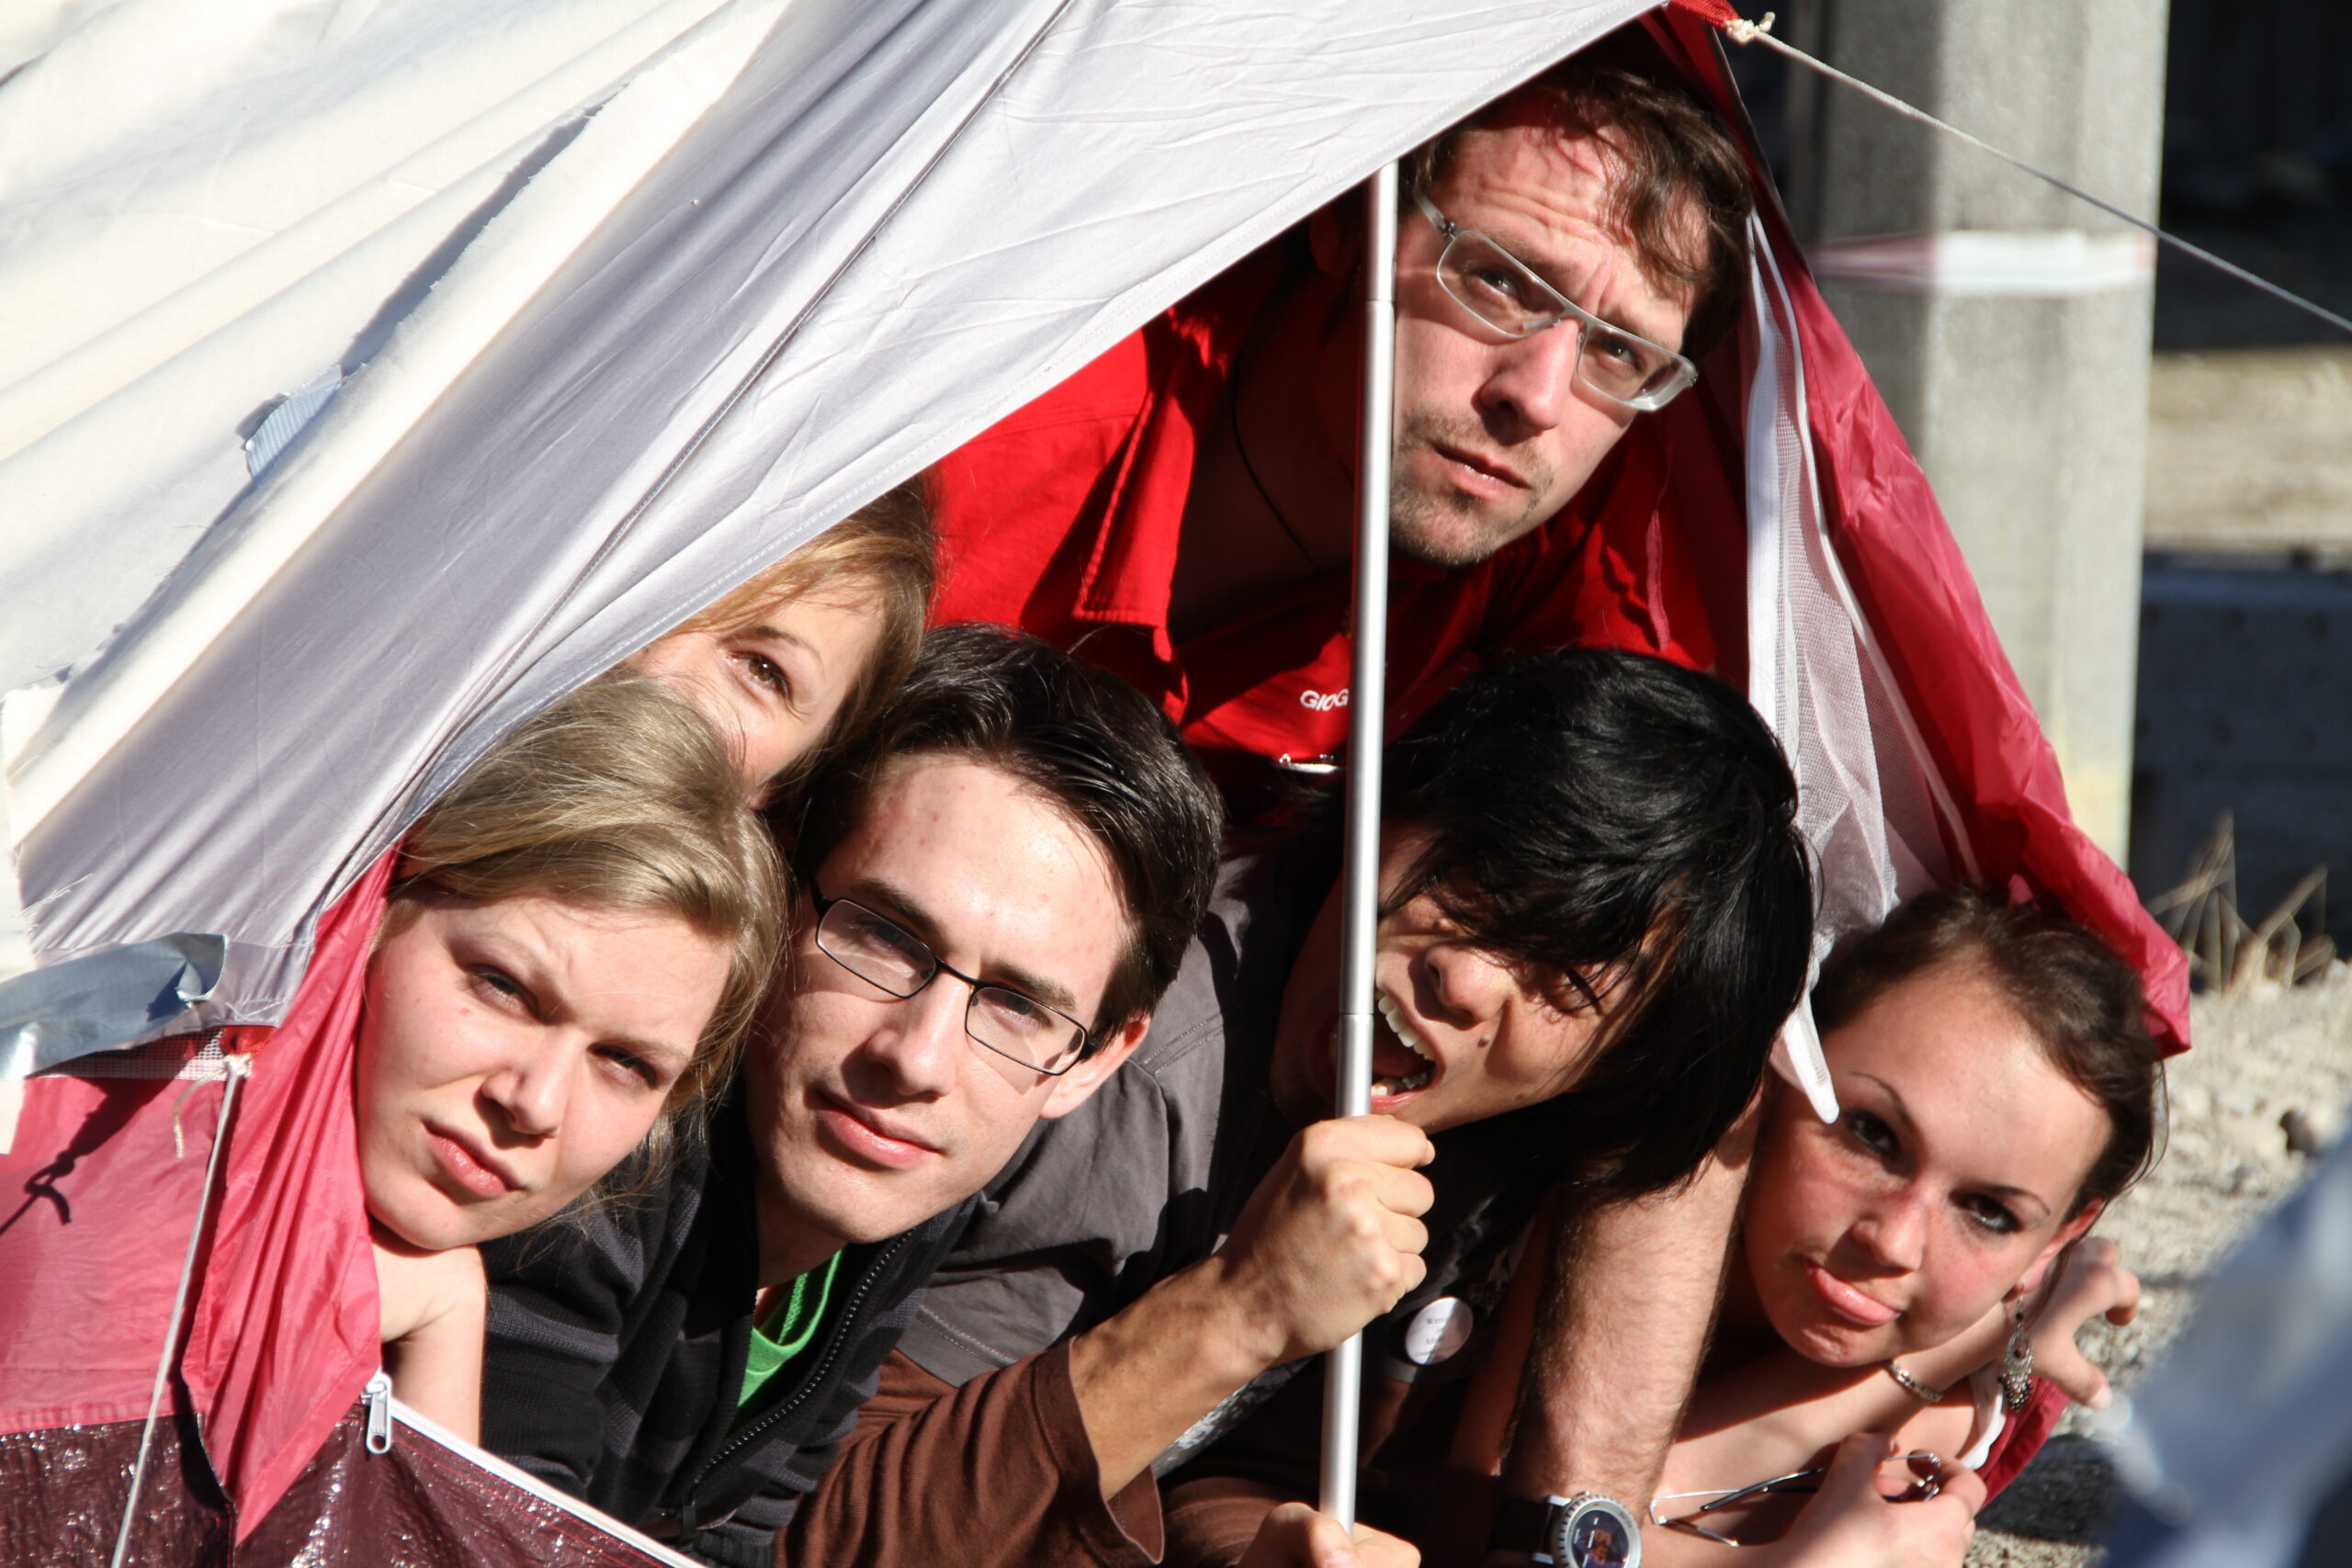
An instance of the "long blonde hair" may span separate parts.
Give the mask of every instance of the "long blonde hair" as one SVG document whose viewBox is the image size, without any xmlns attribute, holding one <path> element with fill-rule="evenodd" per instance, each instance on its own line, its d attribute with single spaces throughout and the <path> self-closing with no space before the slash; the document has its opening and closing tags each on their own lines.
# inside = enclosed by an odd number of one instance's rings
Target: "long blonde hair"
<svg viewBox="0 0 2352 1568">
<path fill-rule="evenodd" d="M 903 682 L 922 645 L 935 585 L 935 540 L 927 497 L 926 475 L 917 475 L 878 496 L 675 629 L 727 637 L 758 622 L 777 605 L 813 593 L 838 592 L 848 597 L 871 597 L 877 624 L 876 650 L 857 674 L 827 730 L 767 784 L 778 821 L 791 819 L 805 783 L 825 761 L 855 741 Z"/>
<path fill-rule="evenodd" d="M 730 755 L 693 706 L 653 681 L 616 671 L 571 693 L 501 739 L 425 812 L 403 842 L 385 933 L 399 931 L 437 891 L 486 904 L 531 895 L 609 911 L 674 916 L 729 949 L 728 982 L 689 1066 L 673 1087 L 662 1127 L 709 1099 L 728 1081 L 763 991 L 779 962 L 786 914 L 784 870 L 766 825 L 747 804 Z"/>
</svg>

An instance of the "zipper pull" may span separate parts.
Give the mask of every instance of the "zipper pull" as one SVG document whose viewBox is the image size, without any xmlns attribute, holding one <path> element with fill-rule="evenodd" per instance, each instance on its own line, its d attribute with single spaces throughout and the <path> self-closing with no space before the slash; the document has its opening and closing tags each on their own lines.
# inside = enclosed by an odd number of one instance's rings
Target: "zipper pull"
<svg viewBox="0 0 2352 1568">
<path fill-rule="evenodd" d="M 392 1443 L 391 1381 L 380 1367 L 365 1384 L 363 1398 L 366 1406 L 365 1446 L 368 1454 L 379 1455 L 390 1452 Z"/>
</svg>

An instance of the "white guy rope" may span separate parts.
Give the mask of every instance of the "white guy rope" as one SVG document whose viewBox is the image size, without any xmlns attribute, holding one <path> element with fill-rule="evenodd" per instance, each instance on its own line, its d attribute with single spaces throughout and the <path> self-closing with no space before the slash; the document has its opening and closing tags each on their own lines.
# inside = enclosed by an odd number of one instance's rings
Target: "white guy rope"
<svg viewBox="0 0 2352 1568">
<path fill-rule="evenodd" d="M 212 1193 L 229 1138 L 231 1118 L 239 1086 L 251 1070 L 251 1056 L 233 1055 L 225 1057 L 225 1087 L 190 1235 L 152 1391 L 150 1406 L 141 1429 L 130 1486 L 109 1568 L 124 1568 L 130 1535 L 144 1478 L 153 1432 L 175 1358 Z"/>
<path fill-rule="evenodd" d="M 1858 92 L 1898 114 L 1951 136 L 2154 236 L 2156 240 L 2352 335 L 2352 321 L 2169 232 L 2139 217 L 1788 44 L 1769 33 L 1775 15 L 1768 12 L 1758 21 L 1736 19 L 1724 24 L 1723 30 L 1735 43 L 1760 43 L 1827 78 Z"/>
</svg>

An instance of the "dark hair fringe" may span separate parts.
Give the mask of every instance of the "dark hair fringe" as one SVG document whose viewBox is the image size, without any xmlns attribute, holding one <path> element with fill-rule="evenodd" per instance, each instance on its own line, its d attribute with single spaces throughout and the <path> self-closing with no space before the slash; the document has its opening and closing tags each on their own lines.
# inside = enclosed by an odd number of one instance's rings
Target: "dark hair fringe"
<svg viewBox="0 0 2352 1568">
<path fill-rule="evenodd" d="M 1814 904 L 1808 853 L 1795 825 L 1796 784 L 1773 736 L 1744 699 L 1716 680 L 1658 659 L 1611 650 L 1570 649 L 1509 658 L 1465 680 L 1387 751 L 1385 818 L 1430 830 L 1433 840 L 1394 901 L 1429 893 L 1482 949 L 1544 976 L 1574 976 L 1601 994 L 1605 1021 L 1598 1049 L 1566 1093 L 1548 1104 L 1572 1153 L 1566 1178 L 1600 1200 L 1671 1188 L 1693 1173 L 1757 1092 L 1772 1042 L 1799 1000 L 1809 964 Z M 1571 981 L 1559 1001 L 1569 1011 L 1590 1006 Z"/>
<path fill-rule="evenodd" d="M 2111 1201 L 2143 1176 L 2162 1152 L 2164 1112 L 2161 1052 L 2147 1030 L 2143 991 L 2136 973 L 2092 932 L 2061 915 L 2030 904 L 2012 904 L 1992 890 L 1964 886 L 1929 891 L 1907 901 L 1876 931 L 1861 938 L 1826 966 L 1814 996 L 1815 1019 L 1824 1035 L 1855 1019 L 1898 984 L 1948 964 L 1974 964 L 1991 978 L 2041 1045 L 2052 1065 L 2103 1109 L 2111 1133 L 2067 1212 L 2070 1219 L 2092 1201 Z"/>
<path fill-rule="evenodd" d="M 898 696 L 874 723 L 864 743 L 811 787 L 795 857 L 809 878 L 863 815 L 880 773 L 897 758 L 923 753 L 956 754 L 1001 769 L 1052 800 L 1101 844 L 1114 869 L 1131 923 L 1129 942 L 1090 1032 L 1090 1054 L 1109 1030 L 1153 1009 L 1174 977 L 1215 884 L 1223 817 L 1219 797 L 1168 719 L 1135 686 L 1026 634 L 977 622 L 933 628 Z"/>
</svg>

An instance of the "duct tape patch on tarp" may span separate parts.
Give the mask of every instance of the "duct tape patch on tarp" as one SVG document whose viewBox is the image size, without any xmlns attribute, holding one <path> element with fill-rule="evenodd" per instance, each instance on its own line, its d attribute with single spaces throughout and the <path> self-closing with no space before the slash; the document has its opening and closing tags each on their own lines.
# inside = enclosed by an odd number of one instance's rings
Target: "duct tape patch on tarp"
<svg viewBox="0 0 2352 1568">
<path fill-rule="evenodd" d="M 0 1082 L 20 1079 L 96 1053 L 114 1049 L 164 1032 L 210 995 L 220 977 L 226 944 L 222 936 L 205 933 L 176 933 L 23 973 L 0 984 Z"/>
</svg>

